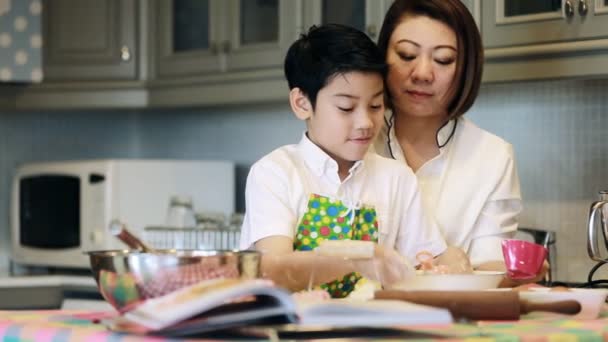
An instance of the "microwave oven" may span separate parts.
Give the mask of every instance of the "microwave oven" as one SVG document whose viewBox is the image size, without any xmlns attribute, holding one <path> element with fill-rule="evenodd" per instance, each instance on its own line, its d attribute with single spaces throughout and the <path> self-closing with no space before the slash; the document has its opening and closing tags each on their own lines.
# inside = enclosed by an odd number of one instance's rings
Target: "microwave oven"
<svg viewBox="0 0 608 342">
<path fill-rule="evenodd" d="M 105 159 L 101 160 L 83 160 L 31 163 L 18 167 L 13 177 L 10 215 L 11 235 L 11 261 L 23 265 L 74 268 L 89 268 L 89 259 L 85 252 L 94 250 L 125 249 L 125 245 L 110 233 L 109 224 L 114 218 L 124 222 L 134 233 L 143 239 L 145 226 L 164 224 L 171 196 L 190 196 L 195 211 L 223 212 L 226 216 L 235 211 L 235 166 L 233 162 L 221 161 L 125 159 Z"/>
</svg>

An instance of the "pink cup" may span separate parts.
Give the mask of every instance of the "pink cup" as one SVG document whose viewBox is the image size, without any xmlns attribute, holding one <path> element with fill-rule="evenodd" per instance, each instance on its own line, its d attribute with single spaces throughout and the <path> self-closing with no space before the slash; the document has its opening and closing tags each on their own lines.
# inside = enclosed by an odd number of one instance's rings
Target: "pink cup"
<svg viewBox="0 0 608 342">
<path fill-rule="evenodd" d="M 512 279 L 531 279 L 535 277 L 540 273 L 548 252 L 544 246 L 538 244 L 523 240 L 508 239 L 502 241 L 502 249 L 508 277 Z"/>
</svg>

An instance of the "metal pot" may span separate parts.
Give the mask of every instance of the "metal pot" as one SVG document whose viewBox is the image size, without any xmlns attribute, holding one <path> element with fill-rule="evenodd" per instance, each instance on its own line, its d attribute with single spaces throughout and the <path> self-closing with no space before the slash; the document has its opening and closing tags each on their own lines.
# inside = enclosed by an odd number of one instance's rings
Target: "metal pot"
<svg viewBox="0 0 608 342">
<path fill-rule="evenodd" d="M 88 252 L 92 271 L 102 296 L 114 307 L 121 312 L 125 312 L 149 298 L 155 298 L 201 281 L 217 278 L 255 278 L 259 277 L 260 253 L 256 251 L 182 250 L 158 250 L 153 253 L 124 250 L 109 250 L 105 251 L 94 251 Z"/>
<path fill-rule="evenodd" d="M 89 256 L 91 268 L 101 294 L 110 304 L 120 312 L 125 312 L 138 305 L 148 299 L 158 297 L 201 281 L 219 278 L 259 278 L 261 252 L 249 250 L 240 251 L 220 250 L 160 250 L 150 249 L 138 239 L 129 233 L 125 226 L 113 227 L 114 234 L 130 246 L 140 246 L 135 250 L 116 250 L 94 251 L 86 252 Z"/>
</svg>

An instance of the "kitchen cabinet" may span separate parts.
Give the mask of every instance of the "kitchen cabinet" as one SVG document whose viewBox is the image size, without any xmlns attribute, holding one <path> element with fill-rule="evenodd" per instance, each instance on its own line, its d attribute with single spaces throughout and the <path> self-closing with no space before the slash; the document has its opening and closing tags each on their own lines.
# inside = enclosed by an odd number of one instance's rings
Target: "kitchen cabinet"
<svg viewBox="0 0 608 342">
<path fill-rule="evenodd" d="M 608 6 L 605 1 L 589 0 L 496 0 L 484 2 L 482 8 L 484 20 L 482 25 L 483 39 L 486 48 L 490 48 L 519 45 L 595 39 L 608 37 Z"/>
<path fill-rule="evenodd" d="M 159 0 L 155 1 L 156 17 L 155 27 L 158 34 L 155 79 L 150 85 L 151 106 L 197 105 L 263 101 L 284 99 L 287 86 L 283 78 L 282 68 L 285 52 L 301 30 L 302 22 L 301 0 Z"/>
<path fill-rule="evenodd" d="M 44 2 L 44 22 L 45 28 L 43 33 L 44 45 L 44 76 L 47 81 L 78 80 L 92 81 L 97 80 L 110 80 L 135 79 L 137 75 L 136 59 L 138 51 L 135 43 L 136 39 L 136 13 L 135 0 L 52 0 Z"/>
<path fill-rule="evenodd" d="M 287 0 L 203 0 L 166 0 L 157 2 L 159 39 L 158 46 L 158 75 L 161 79 L 187 75 L 213 73 L 240 70 L 254 70 L 260 68 L 269 68 L 281 66 L 285 52 L 297 35 L 300 14 L 298 6 L 299 1 Z"/>
<path fill-rule="evenodd" d="M 188 75 L 223 72 L 237 70 L 252 70 L 261 68 L 281 66 L 284 52 L 297 35 L 299 19 L 298 1 L 287 0 L 161 0 L 157 2 L 158 18 L 158 75 L 160 79 Z"/>
<path fill-rule="evenodd" d="M 43 4 L 43 35 L 44 49 L 43 68 L 44 78 L 41 84 L 18 87 L 13 98 L 14 107 L 18 109 L 51 108 L 120 108 L 143 107 L 147 102 L 147 95 L 143 82 L 146 77 L 147 53 L 141 53 L 146 46 L 145 39 L 139 39 L 146 36 L 145 23 L 140 20 L 140 14 L 145 11 L 147 0 L 45 0 Z"/>
<path fill-rule="evenodd" d="M 483 41 L 486 51 L 487 66 L 484 81 L 496 81 L 585 76 L 600 74 L 608 74 L 608 59 L 608 4 L 606 0 L 495 0 L 483 2 L 481 6 L 481 29 Z"/>
<path fill-rule="evenodd" d="M 366 33 L 372 40 L 376 41 L 383 21 L 384 15 L 393 1 L 387 0 L 308 0 L 304 2 L 304 30 L 308 29 L 311 25 L 316 25 L 330 23 L 342 24 L 354 27 Z"/>
<path fill-rule="evenodd" d="M 158 1 L 155 7 L 157 11 L 156 15 L 159 20 L 158 24 L 157 57 L 157 75 L 161 78 L 198 73 L 221 71 L 221 59 L 219 55 L 219 50 L 222 38 L 218 31 L 218 27 L 225 24 L 226 14 L 221 11 L 221 2 L 210 0 L 195 0 L 193 1 Z"/>
</svg>

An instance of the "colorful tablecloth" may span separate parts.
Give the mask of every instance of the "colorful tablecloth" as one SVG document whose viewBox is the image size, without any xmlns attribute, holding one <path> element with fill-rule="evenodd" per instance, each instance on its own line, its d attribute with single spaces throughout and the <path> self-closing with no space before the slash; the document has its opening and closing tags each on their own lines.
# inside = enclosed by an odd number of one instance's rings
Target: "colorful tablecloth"
<svg viewBox="0 0 608 342">
<path fill-rule="evenodd" d="M 498 341 L 502 342 L 519 341 L 532 341 L 536 342 L 545 341 L 555 342 L 586 341 L 608 341 L 608 315 L 603 314 L 600 318 L 593 320 L 571 320 L 553 317 L 535 317 L 513 322 L 490 322 L 460 323 L 443 326 L 423 327 L 408 327 L 409 330 L 438 334 L 455 341 Z M 94 342 L 117 341 L 131 342 L 176 341 L 176 339 L 131 335 L 110 332 L 101 324 L 94 322 L 94 318 L 100 314 L 80 311 L 70 311 L 52 310 L 50 311 L 0 311 L 0 341 L 12 342 L 21 341 L 52 342 L 90 341 Z"/>
</svg>

